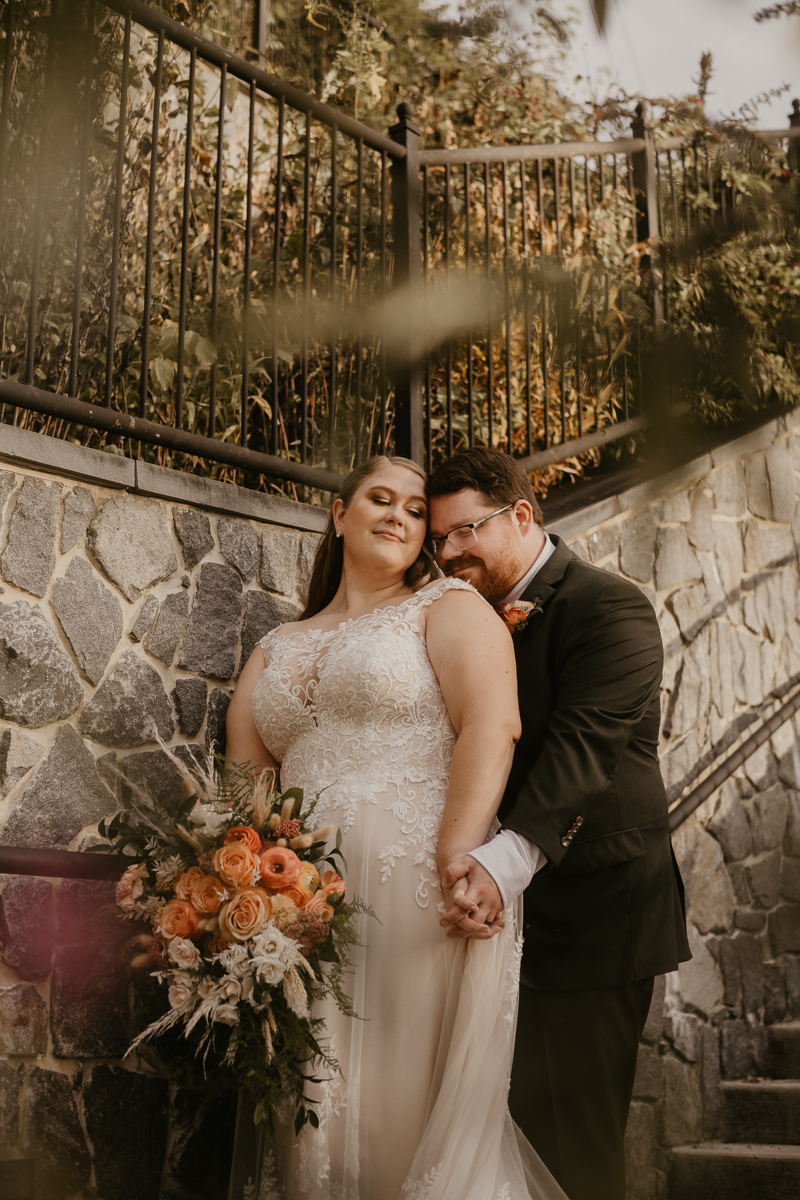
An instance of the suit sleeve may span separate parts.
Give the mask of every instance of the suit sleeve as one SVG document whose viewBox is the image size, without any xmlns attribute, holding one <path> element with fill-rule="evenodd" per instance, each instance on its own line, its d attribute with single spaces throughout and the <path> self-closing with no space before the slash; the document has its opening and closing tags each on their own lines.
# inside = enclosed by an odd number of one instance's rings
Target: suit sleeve
<svg viewBox="0 0 800 1200">
<path fill-rule="evenodd" d="M 553 866 L 557 867 L 569 849 L 561 841 L 579 815 L 586 821 L 593 803 L 605 792 L 635 729 L 660 689 L 663 655 L 659 626 L 650 603 L 636 588 L 610 575 L 606 586 L 594 590 L 569 620 L 556 659 L 556 702 L 549 719 L 543 747 L 505 819 L 503 825 L 535 843 Z M 521 685 L 536 688 L 536 679 L 521 680 Z"/>
</svg>

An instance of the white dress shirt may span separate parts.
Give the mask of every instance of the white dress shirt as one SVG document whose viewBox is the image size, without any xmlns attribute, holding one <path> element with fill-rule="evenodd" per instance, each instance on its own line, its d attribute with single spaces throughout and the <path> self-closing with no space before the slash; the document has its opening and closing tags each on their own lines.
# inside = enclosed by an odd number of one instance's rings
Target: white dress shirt
<svg viewBox="0 0 800 1200">
<path fill-rule="evenodd" d="M 504 907 L 508 907 L 528 886 L 536 872 L 546 864 L 546 859 L 539 847 L 524 837 L 511 830 L 502 829 L 493 839 L 469 854 L 490 873 L 500 891 Z M 504 599 L 503 603 L 512 603 L 520 599 L 537 573 L 555 551 L 555 543 L 545 533 L 545 543 L 531 567 Z"/>
</svg>

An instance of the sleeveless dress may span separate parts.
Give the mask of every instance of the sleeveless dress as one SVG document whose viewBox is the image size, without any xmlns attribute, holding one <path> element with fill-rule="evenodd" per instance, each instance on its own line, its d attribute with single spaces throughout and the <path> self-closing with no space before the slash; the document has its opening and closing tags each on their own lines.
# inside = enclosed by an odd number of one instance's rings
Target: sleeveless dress
<svg viewBox="0 0 800 1200">
<path fill-rule="evenodd" d="M 259 736 L 281 767 L 281 788 L 302 787 L 307 798 L 320 796 L 314 820 L 342 828 L 347 888 L 372 907 L 378 918 L 360 918 L 360 948 L 354 952 L 350 994 L 359 1019 L 346 1018 L 332 1003 L 316 1007 L 342 1072 L 308 1091 L 318 1101 L 319 1129 L 306 1125 L 297 1137 L 289 1127 L 264 1151 L 259 1182 L 246 1189 L 261 1200 L 558 1200 L 564 1195 L 512 1122 L 506 1104 L 515 1029 L 521 943 L 518 913 L 507 909 L 505 931 L 484 943 L 448 939 L 438 922 L 443 906 L 436 865 L 436 848 L 455 736 L 425 644 L 420 612 L 452 589 L 474 590 L 462 580 L 440 580 L 397 604 L 344 622 L 331 631 L 270 632 L 261 642 L 266 665 L 253 693 L 252 710 Z"/>
</svg>

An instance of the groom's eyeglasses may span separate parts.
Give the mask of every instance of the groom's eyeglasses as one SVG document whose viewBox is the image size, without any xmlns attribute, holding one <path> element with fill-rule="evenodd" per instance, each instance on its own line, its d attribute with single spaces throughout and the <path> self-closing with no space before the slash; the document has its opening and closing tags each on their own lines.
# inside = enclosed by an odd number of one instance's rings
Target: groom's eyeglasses
<svg viewBox="0 0 800 1200">
<path fill-rule="evenodd" d="M 434 553 L 438 554 L 444 542 L 448 542 L 454 549 L 461 551 L 469 548 L 478 541 L 476 529 L 490 519 L 507 511 L 514 507 L 516 501 L 493 512 L 474 522 L 454 528 L 445 535 L 431 539 L 433 545 Z"/>
</svg>

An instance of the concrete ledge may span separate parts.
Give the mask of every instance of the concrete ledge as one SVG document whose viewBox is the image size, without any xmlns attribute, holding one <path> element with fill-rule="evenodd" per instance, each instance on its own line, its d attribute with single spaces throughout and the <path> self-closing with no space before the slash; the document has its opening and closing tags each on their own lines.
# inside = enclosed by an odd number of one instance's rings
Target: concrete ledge
<svg viewBox="0 0 800 1200">
<path fill-rule="evenodd" d="M 43 468 L 71 477 L 107 487 L 131 489 L 135 486 L 135 462 L 131 459 L 86 447 L 31 431 L 21 430 L 6 424 L 0 424 L 0 460 L 16 465 Z"/>
<path fill-rule="evenodd" d="M 776 440 L 787 428 L 786 418 L 781 416 L 735 440 L 718 447 L 710 452 L 714 468 L 720 466 L 743 455 L 766 447 Z"/>
</svg>

